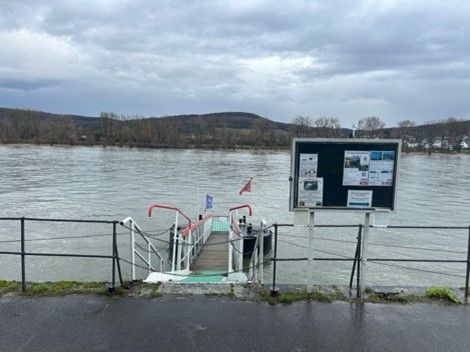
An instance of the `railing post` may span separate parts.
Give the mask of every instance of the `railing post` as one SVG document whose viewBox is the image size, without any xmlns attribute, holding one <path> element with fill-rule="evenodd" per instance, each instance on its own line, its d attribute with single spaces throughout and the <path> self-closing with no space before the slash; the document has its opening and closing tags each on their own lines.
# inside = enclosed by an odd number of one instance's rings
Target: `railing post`
<svg viewBox="0 0 470 352">
<path fill-rule="evenodd" d="M 243 272 L 243 257 L 244 245 L 244 241 L 243 236 L 240 236 L 237 242 L 239 242 L 239 246 L 238 261 L 238 272 Z"/>
<path fill-rule="evenodd" d="M 276 280 L 277 260 L 277 249 L 278 229 L 278 224 L 274 224 L 274 230 L 275 228 L 274 237 L 274 255 L 272 259 L 273 263 L 273 270 L 272 287 L 269 293 L 273 296 L 279 294 L 278 290 L 276 286 Z"/>
<path fill-rule="evenodd" d="M 233 229 L 229 228 L 229 232 L 228 245 L 229 246 L 228 251 L 228 268 L 227 272 L 230 273 L 234 272 L 233 271 L 233 267 L 232 269 L 233 263 L 233 251 L 232 244 L 233 246 L 232 239 L 232 230 Z"/>
<path fill-rule="evenodd" d="M 259 253 L 259 280 L 260 284 L 264 284 L 264 250 L 264 225 L 262 221 L 260 228 L 260 234 Z"/>
<path fill-rule="evenodd" d="M 190 227 L 189 231 L 188 238 L 187 242 L 189 243 L 185 246 L 187 247 L 186 256 L 187 254 L 186 263 L 186 268 L 189 272 L 190 268 L 190 265 L 192 261 L 192 250 L 193 252 L 192 244 L 193 246 L 192 239 L 192 231 Z"/>
<path fill-rule="evenodd" d="M 135 224 L 133 220 L 131 220 L 131 228 L 130 233 L 131 247 L 130 245 L 131 251 L 131 257 L 130 255 L 131 262 L 132 264 L 131 263 L 132 268 L 131 269 L 132 275 L 132 279 L 133 281 L 136 280 L 136 276 L 135 257 Z"/>
<path fill-rule="evenodd" d="M 360 246 L 359 237 L 361 236 L 362 228 L 362 224 L 359 224 L 358 227 L 358 234 L 356 239 L 357 239 L 356 249 L 354 257 L 353 265 L 350 278 L 349 287 L 351 290 L 352 288 L 354 279 L 354 275 L 356 270 L 356 266 L 359 258 L 360 256 Z"/>
<path fill-rule="evenodd" d="M 117 239 L 117 230 L 116 232 L 117 223 L 119 222 L 115 221 L 113 223 L 113 232 L 115 252 L 116 262 L 118 273 L 119 281 L 122 286 L 123 281 L 122 278 L 122 274 L 121 270 L 119 254 L 118 250 Z"/>
<path fill-rule="evenodd" d="M 22 292 L 25 292 L 26 290 L 25 270 L 25 219 L 23 216 L 21 219 L 21 260 L 22 280 Z"/>
<path fill-rule="evenodd" d="M 151 258 L 151 247 L 149 238 L 147 244 L 147 248 L 148 258 L 147 256 L 148 262 L 148 272 L 150 275 L 152 271 Z"/>
<path fill-rule="evenodd" d="M 470 266 L 470 227 L 469 225 L 468 234 L 468 242 L 467 257 L 466 274 L 465 293 L 465 303 L 468 303 L 469 290 L 469 286 Z"/>
<path fill-rule="evenodd" d="M 176 270 L 179 271 L 181 270 L 181 266 L 182 254 L 183 247 L 182 236 L 180 232 L 177 234 L 178 244 L 177 257 Z"/>
<path fill-rule="evenodd" d="M 359 272 L 360 272 L 359 284 L 360 286 L 360 293 L 362 297 L 365 290 L 366 267 L 367 269 L 368 251 L 369 232 L 370 224 L 370 215 L 371 215 L 368 211 L 365 215 L 365 219 L 364 228 L 362 239 L 361 264 Z"/>
<path fill-rule="evenodd" d="M 116 256 L 116 225 L 117 224 L 113 223 L 113 227 L 112 244 L 112 290 L 116 289 L 115 288 L 115 276 Z"/>
</svg>

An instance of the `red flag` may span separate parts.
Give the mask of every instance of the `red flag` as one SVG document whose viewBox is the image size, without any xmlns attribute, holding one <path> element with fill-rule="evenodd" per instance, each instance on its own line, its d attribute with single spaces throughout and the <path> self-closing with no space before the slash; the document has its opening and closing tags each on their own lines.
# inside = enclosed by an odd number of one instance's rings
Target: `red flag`
<svg viewBox="0 0 470 352">
<path fill-rule="evenodd" d="M 241 195 L 245 192 L 251 192 L 252 186 L 252 179 L 251 177 L 248 181 L 239 192 L 239 195 Z"/>
</svg>

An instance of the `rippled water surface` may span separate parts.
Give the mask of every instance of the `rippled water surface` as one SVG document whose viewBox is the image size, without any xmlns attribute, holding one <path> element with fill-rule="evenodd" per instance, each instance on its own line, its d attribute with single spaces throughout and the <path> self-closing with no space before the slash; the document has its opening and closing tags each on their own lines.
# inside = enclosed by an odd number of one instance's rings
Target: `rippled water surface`
<svg viewBox="0 0 470 352">
<path fill-rule="evenodd" d="M 171 222 L 171 215 L 163 212 L 150 219 L 146 218 L 146 208 L 150 203 L 173 203 L 194 218 L 206 192 L 214 195 L 216 214 L 226 215 L 230 205 L 246 202 L 253 203 L 256 223 L 263 217 L 269 223 L 291 223 L 294 216 L 288 211 L 290 154 L 285 151 L 235 151 L 164 150 L 88 147 L 0 146 L 0 217 L 29 216 L 34 217 L 121 220 L 129 215 L 135 218 L 144 229 L 155 230 L 167 228 Z M 397 212 L 390 217 L 390 225 L 445 225 L 470 226 L 470 155 L 429 155 L 403 155 L 399 172 Z M 371 233 L 370 257 L 438 258 L 465 259 L 468 230 L 443 230 L 373 229 Z M 369 263 L 367 279 L 369 283 L 388 285 L 433 285 L 438 284 L 463 285 L 464 265 L 458 264 L 387 263 L 387 265 Z M 27 278 L 31 280 L 55 280 L 60 279 L 109 280 L 110 263 L 101 259 L 39 258 L 27 257 Z M 110 253 L 111 248 L 109 236 L 89 238 L 63 239 L 26 242 L 26 249 L 32 251 L 53 252 Z M 354 255 L 357 229 L 316 229 L 316 257 L 339 255 L 350 256 Z M 26 222 L 26 239 L 31 239 L 94 234 L 111 234 L 111 225 L 81 225 Z M 318 283 L 348 284 L 351 263 L 335 263 L 315 262 L 315 276 Z M 305 257 L 306 234 L 301 230 L 280 229 L 279 257 Z M 20 223 L 3 221 L 0 230 L 0 250 L 18 250 L 20 231 Z M 279 263 L 279 277 L 282 282 L 304 282 L 305 262 Z M 322 224 L 357 224 L 363 222 L 362 215 L 346 213 L 320 213 L 315 218 Z M 19 257 L 0 255 L 0 278 L 19 279 Z M 253 176 L 253 193 L 239 197 L 237 192 L 249 176 Z M 128 255 L 127 237 L 122 229 L 118 229 L 121 254 Z M 266 266 L 266 281 L 270 276 L 270 265 Z"/>
</svg>

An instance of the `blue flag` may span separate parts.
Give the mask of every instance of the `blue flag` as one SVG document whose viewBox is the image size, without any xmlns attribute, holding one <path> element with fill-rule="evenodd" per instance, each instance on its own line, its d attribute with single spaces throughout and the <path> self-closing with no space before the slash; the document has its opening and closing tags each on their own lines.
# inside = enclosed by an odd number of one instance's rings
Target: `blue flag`
<svg viewBox="0 0 470 352">
<path fill-rule="evenodd" d="M 206 195 L 206 202 L 205 209 L 212 209 L 213 207 L 213 197 L 211 195 L 207 194 Z"/>
</svg>

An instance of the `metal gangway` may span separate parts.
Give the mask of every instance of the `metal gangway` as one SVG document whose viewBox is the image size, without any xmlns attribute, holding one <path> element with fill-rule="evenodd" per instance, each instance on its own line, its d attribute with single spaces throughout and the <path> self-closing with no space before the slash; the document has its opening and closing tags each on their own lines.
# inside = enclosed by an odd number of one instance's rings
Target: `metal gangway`
<svg viewBox="0 0 470 352">
<path fill-rule="evenodd" d="M 229 216 L 220 216 L 209 214 L 194 222 L 176 206 L 163 204 L 154 204 L 148 207 L 148 217 L 152 217 L 153 213 L 158 209 L 174 212 L 175 220 L 170 232 L 169 250 L 170 254 L 170 264 L 166 265 L 163 256 L 152 242 L 152 238 L 139 227 L 131 217 L 126 218 L 122 222 L 130 231 L 130 247 L 132 270 L 132 279 L 136 280 L 135 266 L 139 266 L 136 262 L 139 258 L 148 270 L 148 277 L 143 281 L 150 282 L 169 281 L 188 282 L 246 282 L 248 279 L 244 272 L 251 272 L 256 280 L 257 274 L 253 267 L 244 267 L 243 233 L 236 221 L 234 214 L 239 210 L 248 209 L 248 215 L 252 216 L 252 207 L 246 204 L 229 208 Z M 257 247 L 249 261 L 258 267 L 260 262 L 258 256 L 261 252 L 258 245 L 264 241 L 256 241 Z M 146 245 L 146 249 L 136 243 L 137 239 L 143 239 Z"/>
</svg>

